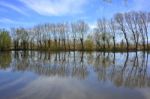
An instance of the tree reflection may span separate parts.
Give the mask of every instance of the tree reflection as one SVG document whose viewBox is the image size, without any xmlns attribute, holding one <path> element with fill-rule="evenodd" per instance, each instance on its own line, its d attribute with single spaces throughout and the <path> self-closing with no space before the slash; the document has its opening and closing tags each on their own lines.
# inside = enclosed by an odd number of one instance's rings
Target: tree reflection
<svg viewBox="0 0 150 99">
<path fill-rule="evenodd" d="M 12 60 L 11 57 L 11 52 L 7 52 L 5 53 L 0 53 L 0 67 L 1 69 L 5 69 L 9 67 Z"/>
<path fill-rule="evenodd" d="M 81 80 L 89 79 L 90 76 L 94 74 L 93 78 L 95 76 L 97 80 L 101 82 L 111 82 L 116 86 L 118 87 L 123 86 L 132 88 L 137 87 L 139 87 L 150 86 L 150 75 L 148 72 L 148 66 L 149 62 L 148 53 L 137 52 L 135 53 L 106 53 L 96 52 L 92 53 L 76 52 L 59 52 L 55 53 L 51 52 L 37 52 L 33 51 L 29 52 L 17 51 L 19 52 L 14 52 L 2 54 L 0 56 L 0 66 L 2 69 L 6 69 L 12 67 L 12 71 L 14 71 L 33 72 L 39 75 L 50 76 L 54 76 L 56 75 L 62 77 L 73 77 L 78 79 Z M 12 58 L 11 60 L 11 56 L 12 54 Z"/>
</svg>

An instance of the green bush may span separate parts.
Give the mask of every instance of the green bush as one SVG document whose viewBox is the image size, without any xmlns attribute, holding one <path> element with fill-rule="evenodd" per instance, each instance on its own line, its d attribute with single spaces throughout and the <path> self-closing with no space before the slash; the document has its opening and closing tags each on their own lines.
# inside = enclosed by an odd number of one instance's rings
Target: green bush
<svg viewBox="0 0 150 99">
<path fill-rule="evenodd" d="M 9 50 L 11 46 L 11 38 L 8 31 L 2 30 L 0 32 L 0 50 Z"/>
</svg>

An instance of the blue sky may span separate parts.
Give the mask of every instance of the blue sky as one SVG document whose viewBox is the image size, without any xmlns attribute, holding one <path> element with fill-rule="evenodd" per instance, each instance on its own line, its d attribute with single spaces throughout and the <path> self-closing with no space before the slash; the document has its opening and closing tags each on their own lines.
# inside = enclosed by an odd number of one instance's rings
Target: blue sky
<svg viewBox="0 0 150 99">
<path fill-rule="evenodd" d="M 112 3 L 107 3 L 102 0 L 0 0 L 0 27 L 2 28 L 21 27 L 31 27 L 37 24 L 46 23 L 50 23 L 69 22 L 73 22 L 79 20 L 84 20 L 89 23 L 91 27 L 95 25 L 94 24 L 98 18 L 102 17 L 111 18 L 113 14 L 117 13 L 118 12 L 124 12 L 133 10 L 136 11 L 150 11 L 149 6 L 150 8 L 150 0 L 128 0 L 128 3 L 124 3 L 123 0 L 112 0 Z M 105 0 L 108 1 L 110 0 Z"/>
</svg>

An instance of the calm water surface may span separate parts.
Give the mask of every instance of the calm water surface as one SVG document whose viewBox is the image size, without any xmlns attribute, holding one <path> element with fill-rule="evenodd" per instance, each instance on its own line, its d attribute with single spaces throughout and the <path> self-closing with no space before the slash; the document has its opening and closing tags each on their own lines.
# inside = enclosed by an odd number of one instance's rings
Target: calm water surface
<svg viewBox="0 0 150 99">
<path fill-rule="evenodd" d="M 14 52 L 0 53 L 0 99 L 150 99 L 150 61 L 149 54 L 140 52 L 136 53 L 135 52 L 131 53 L 105 53 L 95 52 L 91 53 L 73 52 L 50 53 L 44 52 L 23 52 Z"/>
</svg>

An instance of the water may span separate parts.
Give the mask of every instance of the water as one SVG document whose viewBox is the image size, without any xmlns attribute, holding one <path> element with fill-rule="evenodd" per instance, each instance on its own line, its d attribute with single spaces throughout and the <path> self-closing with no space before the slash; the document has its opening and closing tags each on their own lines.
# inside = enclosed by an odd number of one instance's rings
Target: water
<svg viewBox="0 0 150 99">
<path fill-rule="evenodd" d="M 91 52 L 93 53 L 71 52 L 52 53 L 42 52 L 23 52 L 14 52 L 0 53 L 0 99 L 150 99 L 150 59 L 148 54 L 140 52 L 136 53 L 135 52 L 131 53 L 111 53 Z"/>
</svg>

